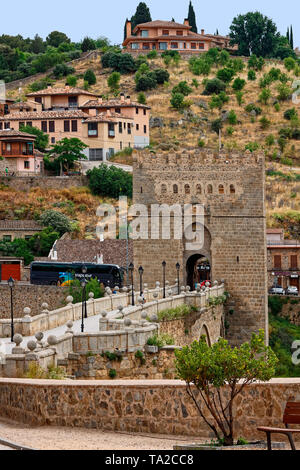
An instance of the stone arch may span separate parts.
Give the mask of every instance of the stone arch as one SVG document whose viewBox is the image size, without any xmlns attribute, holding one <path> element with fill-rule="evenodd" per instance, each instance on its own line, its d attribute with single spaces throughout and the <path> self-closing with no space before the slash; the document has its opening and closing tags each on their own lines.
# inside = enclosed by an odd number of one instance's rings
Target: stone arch
<svg viewBox="0 0 300 470">
<path fill-rule="evenodd" d="M 205 335 L 207 344 L 210 348 L 212 346 L 211 342 L 210 335 L 208 328 L 205 324 L 203 324 L 200 332 L 200 340 L 203 335 L 204 337 Z"/>
<path fill-rule="evenodd" d="M 236 192 L 235 186 L 232 184 L 230 186 L 230 194 L 235 194 Z"/>
<path fill-rule="evenodd" d="M 213 194 L 213 188 L 212 184 L 208 184 L 207 187 L 207 194 Z"/>
<path fill-rule="evenodd" d="M 225 193 L 225 189 L 223 184 L 220 184 L 218 188 L 219 195 L 224 195 Z"/>
<path fill-rule="evenodd" d="M 190 185 L 188 184 L 187 183 L 184 187 L 185 196 L 186 195 L 190 195 L 191 191 Z"/>
<path fill-rule="evenodd" d="M 193 291 L 197 284 L 206 280 L 211 280 L 212 259 L 211 252 L 211 247 L 212 241 L 210 232 L 206 227 L 200 224 L 193 223 L 190 227 L 187 228 L 184 239 L 184 251 L 185 279 L 186 285 L 190 286 Z M 201 240 L 194 243 L 194 246 L 190 246 L 191 242 L 190 238 L 191 232 L 195 232 L 196 228 L 199 233 L 201 229 Z"/>
<path fill-rule="evenodd" d="M 202 188 L 201 184 L 197 184 L 196 187 L 196 195 L 201 195 L 202 193 Z"/>
<path fill-rule="evenodd" d="M 161 187 L 161 194 L 166 194 L 167 192 L 167 185 L 166 184 L 162 184 Z"/>
<path fill-rule="evenodd" d="M 174 194 L 178 194 L 179 190 L 178 192 L 178 186 L 179 185 L 175 184 L 173 186 L 173 192 Z"/>
</svg>

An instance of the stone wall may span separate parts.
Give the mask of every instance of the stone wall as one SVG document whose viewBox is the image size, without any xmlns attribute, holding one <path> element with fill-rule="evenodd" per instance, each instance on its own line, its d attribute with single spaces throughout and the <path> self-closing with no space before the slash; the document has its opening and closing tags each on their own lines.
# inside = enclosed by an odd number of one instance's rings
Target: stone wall
<svg viewBox="0 0 300 470">
<path fill-rule="evenodd" d="M 16 284 L 14 288 L 13 295 L 14 314 L 15 318 L 22 318 L 24 315 L 24 308 L 28 306 L 31 310 L 31 316 L 36 316 L 40 314 L 42 310 L 41 305 L 46 302 L 49 306 L 49 310 L 54 310 L 65 305 L 65 300 L 68 294 L 68 288 L 53 286 L 41 286 Z M 10 295 L 10 288 L 5 284 L 0 284 L 0 319 L 9 319 L 11 314 Z"/>
<path fill-rule="evenodd" d="M 203 243 L 199 243 L 193 250 L 188 247 L 186 238 L 179 240 L 173 237 L 175 222 L 179 218 L 182 227 L 184 222 L 179 215 L 171 213 L 171 239 L 165 241 L 158 232 L 158 239 L 151 238 L 150 224 L 144 223 L 141 231 L 145 238 L 134 242 L 134 264 L 145 268 L 144 281 L 150 285 L 156 280 L 162 281 L 162 260 L 167 262 L 166 274 L 168 281 L 172 281 L 177 278 L 176 265 L 177 261 L 181 264 L 180 281 L 185 285 L 189 282 L 188 263 L 203 257 L 209 260 L 211 267 L 211 281 L 225 279 L 226 289 L 231 295 L 229 308 L 232 314 L 228 316 L 229 328 L 226 335 L 233 345 L 249 340 L 253 332 L 264 329 L 268 338 L 267 301 L 267 266 L 265 201 L 265 167 L 263 155 L 246 152 L 242 154 L 229 154 L 224 152 L 219 155 L 207 150 L 193 150 L 189 149 L 177 153 L 165 154 L 154 154 L 146 151 L 134 153 L 133 203 L 147 205 L 149 215 L 153 204 L 176 204 L 182 207 L 186 204 L 200 204 L 204 209 L 204 216 L 202 222 L 204 237 Z M 163 214 L 159 221 L 170 221 Z"/>
<path fill-rule="evenodd" d="M 55 190 L 67 189 L 75 187 L 87 186 L 88 182 L 87 177 L 83 176 L 60 177 L 42 176 L 30 176 L 12 177 L 0 176 L 0 185 L 4 185 L 18 191 L 22 191 L 26 192 L 34 188 L 40 187 L 44 189 L 57 189 Z"/>
<path fill-rule="evenodd" d="M 210 440 L 213 435 L 201 418 L 187 394 L 185 384 L 179 381 L 77 381 L 55 381 L 11 379 L 0 379 L 0 417 L 35 426 L 42 426 L 46 425 L 93 428 L 105 431 L 117 431 L 141 433 L 169 434 L 175 436 L 193 436 Z M 269 383 L 252 385 L 245 388 L 241 396 L 237 398 L 234 414 L 236 418 L 236 437 L 242 436 L 249 440 L 256 439 L 265 439 L 265 435 L 257 431 L 257 426 L 283 426 L 282 419 L 286 401 L 300 401 L 300 379 L 274 379 Z M 284 439 L 280 435 L 276 436 L 276 440 Z"/>
<path fill-rule="evenodd" d="M 64 367 L 68 376 L 73 376 L 77 379 L 81 379 L 110 380 L 109 374 L 110 370 L 115 370 L 117 379 L 127 380 L 160 379 L 174 379 L 176 375 L 174 364 L 175 357 L 174 352 L 175 347 L 170 346 L 162 349 L 156 354 L 151 354 L 142 352 L 143 358 L 136 357 L 136 353 L 128 353 L 120 360 L 116 359 L 112 360 L 103 355 L 87 355 L 69 354 L 69 359 L 58 361 L 58 365 Z"/>
<path fill-rule="evenodd" d="M 224 310 L 223 305 L 220 305 L 194 312 L 178 320 L 164 321 L 160 322 L 160 333 L 165 333 L 173 337 L 177 346 L 184 346 L 189 345 L 194 341 L 198 341 L 204 335 L 206 336 L 209 344 L 214 344 L 222 335 L 223 314 Z"/>
</svg>

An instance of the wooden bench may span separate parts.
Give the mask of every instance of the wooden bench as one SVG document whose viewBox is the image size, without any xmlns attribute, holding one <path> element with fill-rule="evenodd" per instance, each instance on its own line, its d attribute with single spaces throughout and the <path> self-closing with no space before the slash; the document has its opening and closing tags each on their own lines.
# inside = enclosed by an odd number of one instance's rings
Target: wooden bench
<svg viewBox="0 0 300 470">
<path fill-rule="evenodd" d="M 283 418 L 283 423 L 285 424 L 285 428 L 257 427 L 258 431 L 265 432 L 267 436 L 267 440 L 268 450 L 271 451 L 272 449 L 272 434 L 281 434 L 286 435 L 289 440 L 292 451 L 296 450 L 295 444 L 293 438 L 293 434 L 300 434 L 300 429 L 293 429 L 289 428 L 289 424 L 300 424 L 300 402 L 288 402 L 286 406 Z"/>
</svg>

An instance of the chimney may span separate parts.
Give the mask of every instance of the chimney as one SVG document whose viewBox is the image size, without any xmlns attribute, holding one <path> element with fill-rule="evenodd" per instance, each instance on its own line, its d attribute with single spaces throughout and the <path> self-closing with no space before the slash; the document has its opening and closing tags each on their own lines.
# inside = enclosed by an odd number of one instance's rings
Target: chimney
<svg viewBox="0 0 300 470">
<path fill-rule="evenodd" d="M 121 92 L 120 97 L 121 102 L 123 102 L 124 104 L 125 100 L 125 96 L 123 92 L 122 94 Z"/>
<path fill-rule="evenodd" d="M 132 34 L 132 26 L 131 21 L 127 21 L 126 26 L 126 36 L 127 38 L 131 36 Z"/>
<path fill-rule="evenodd" d="M 126 102 L 127 104 L 131 104 L 131 97 L 129 96 L 126 97 Z"/>
<path fill-rule="evenodd" d="M 66 85 L 65 88 L 68 92 L 70 90 L 70 86 L 68 85 Z"/>
<path fill-rule="evenodd" d="M 100 104 L 104 103 L 103 102 L 103 99 L 102 96 L 98 98 L 99 105 Z"/>
<path fill-rule="evenodd" d="M 201 35 L 204 35 L 205 34 L 205 30 L 203 29 L 201 29 Z"/>
<path fill-rule="evenodd" d="M 184 20 L 184 25 L 186 26 L 190 26 L 189 21 L 187 18 Z"/>
<path fill-rule="evenodd" d="M 107 116 L 111 116 L 111 112 L 110 109 L 106 109 L 108 110 L 106 112 Z"/>
</svg>

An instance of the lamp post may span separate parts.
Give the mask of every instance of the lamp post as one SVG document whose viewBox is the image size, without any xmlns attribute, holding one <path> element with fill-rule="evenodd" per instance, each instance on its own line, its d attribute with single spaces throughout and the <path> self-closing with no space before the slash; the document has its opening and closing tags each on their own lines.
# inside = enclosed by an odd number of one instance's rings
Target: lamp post
<svg viewBox="0 0 300 470">
<path fill-rule="evenodd" d="M 180 265 L 178 262 L 176 265 L 177 274 L 178 288 L 178 295 L 180 295 Z"/>
<path fill-rule="evenodd" d="M 134 266 L 132 262 L 129 266 L 129 270 L 131 275 L 131 281 L 132 297 L 132 306 L 136 305 L 135 304 L 134 293 L 134 280 L 133 276 L 134 270 Z"/>
<path fill-rule="evenodd" d="M 167 264 L 164 260 L 162 264 L 163 270 L 163 297 L 165 300 L 166 296 L 166 266 Z"/>
<path fill-rule="evenodd" d="M 84 287 L 82 283 L 82 286 L 84 290 L 84 316 L 86 319 L 88 318 L 87 313 L 86 294 L 86 287 L 87 281 L 86 277 L 87 271 L 87 267 L 84 265 L 82 268 L 82 273 L 83 275 Z"/>
<path fill-rule="evenodd" d="M 15 282 L 13 278 L 11 276 L 8 281 L 8 284 L 10 288 L 11 298 L 11 342 L 13 342 L 14 334 L 14 321 L 13 304 L 13 290 Z"/>
<path fill-rule="evenodd" d="M 140 282 L 140 295 L 142 298 L 143 294 L 143 278 L 144 270 L 142 266 L 139 268 Z"/>
<path fill-rule="evenodd" d="M 86 303 L 86 281 L 84 278 L 81 282 L 82 292 L 82 316 L 81 331 L 83 334 L 84 330 L 84 318 L 87 318 Z"/>
</svg>

